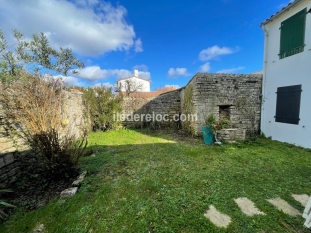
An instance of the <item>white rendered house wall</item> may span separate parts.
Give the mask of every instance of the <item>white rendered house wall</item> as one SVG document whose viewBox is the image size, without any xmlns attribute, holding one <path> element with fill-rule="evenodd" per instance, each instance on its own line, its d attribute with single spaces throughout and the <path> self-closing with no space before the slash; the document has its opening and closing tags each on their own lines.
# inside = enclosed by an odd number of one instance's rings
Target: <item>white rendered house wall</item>
<svg viewBox="0 0 311 233">
<path fill-rule="evenodd" d="M 275 140 L 286 142 L 309 148 L 311 148 L 311 15 L 309 12 L 306 16 L 305 41 L 304 51 L 282 59 L 279 58 L 280 46 L 281 22 L 304 9 L 307 8 L 307 12 L 311 7 L 311 0 L 306 0 L 282 14 L 277 18 L 265 25 L 266 34 L 265 49 L 265 64 L 263 86 L 263 104 L 261 124 L 261 129 L 264 134 L 269 137 L 270 136 Z M 276 92 L 278 87 L 293 86 L 295 85 L 301 85 L 302 87 L 299 118 L 300 119 L 298 124 L 292 124 L 275 122 L 277 96 Z"/>
<path fill-rule="evenodd" d="M 150 82 L 149 80 L 145 80 L 141 78 L 139 78 L 139 73 L 136 69 L 134 72 L 134 76 L 124 79 L 119 80 L 117 81 L 117 85 L 121 92 L 124 92 L 128 90 L 129 88 L 131 91 L 140 92 L 150 92 Z"/>
</svg>

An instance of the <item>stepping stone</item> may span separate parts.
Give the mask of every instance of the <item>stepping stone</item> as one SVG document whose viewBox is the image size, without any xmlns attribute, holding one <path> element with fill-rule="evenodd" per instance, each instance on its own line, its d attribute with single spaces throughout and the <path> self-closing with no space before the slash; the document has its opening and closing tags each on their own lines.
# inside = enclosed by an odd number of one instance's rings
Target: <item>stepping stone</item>
<svg viewBox="0 0 311 233">
<path fill-rule="evenodd" d="M 231 222 L 231 218 L 227 215 L 223 214 L 218 211 L 217 210 L 213 205 L 210 205 L 209 208 L 209 210 L 203 215 L 207 218 L 215 225 L 219 227 L 221 227 L 226 228 Z"/>
<path fill-rule="evenodd" d="M 309 196 L 305 194 L 299 194 L 301 195 L 296 194 L 292 194 L 292 197 L 297 201 L 304 207 L 306 207 L 307 204 L 310 197 L 311 196 Z"/>
<path fill-rule="evenodd" d="M 310 224 L 311 218 L 311 213 L 310 215 L 311 211 L 311 197 L 310 197 L 306 205 L 302 216 L 304 217 L 302 218 L 306 218 L 304 219 L 308 220 L 308 224 Z M 307 220 L 306 222 L 305 225 L 307 224 Z"/>
<path fill-rule="evenodd" d="M 79 176 L 78 179 L 73 182 L 72 185 L 74 187 L 79 187 L 83 181 L 87 173 L 87 171 L 82 172 Z"/>
<path fill-rule="evenodd" d="M 45 232 L 45 228 L 44 224 L 42 224 L 38 225 L 34 230 L 33 233 L 44 233 Z"/>
<path fill-rule="evenodd" d="M 78 187 L 71 187 L 73 188 L 69 188 L 61 192 L 60 197 L 62 199 L 66 199 L 74 196 L 78 190 Z"/>
<path fill-rule="evenodd" d="M 278 210 L 282 211 L 287 214 L 291 216 L 297 216 L 302 214 L 296 209 L 290 205 L 284 200 L 278 197 L 279 198 L 270 199 L 266 200 L 270 203 L 275 206 Z"/>
<path fill-rule="evenodd" d="M 247 198 L 243 197 L 244 198 L 238 198 L 233 200 L 237 203 L 237 204 L 243 213 L 247 215 L 247 216 L 260 215 L 265 215 L 265 213 L 260 211 L 255 205 L 252 201 Z"/>
</svg>

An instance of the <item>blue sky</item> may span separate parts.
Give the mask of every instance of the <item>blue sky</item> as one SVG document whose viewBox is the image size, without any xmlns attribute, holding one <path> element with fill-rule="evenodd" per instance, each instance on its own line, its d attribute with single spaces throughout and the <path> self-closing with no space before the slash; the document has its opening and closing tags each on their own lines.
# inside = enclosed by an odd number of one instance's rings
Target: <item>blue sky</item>
<svg viewBox="0 0 311 233">
<path fill-rule="evenodd" d="M 85 64 L 85 68 L 76 76 L 63 77 L 67 82 L 74 85 L 92 86 L 102 84 L 109 86 L 113 85 L 118 78 L 130 76 L 134 69 L 138 69 L 142 78 L 151 79 L 151 90 L 170 85 L 184 86 L 197 72 L 203 71 L 213 73 L 221 72 L 230 73 L 250 73 L 261 70 L 263 66 L 263 57 L 264 35 L 259 25 L 263 21 L 288 4 L 289 0 L 259 1 L 233 0 L 178 0 L 159 0 L 155 1 L 147 0 L 127 0 L 111 1 L 89 0 L 30 0 L 26 1 L 12 0 L 0 0 L 0 26 L 10 40 L 11 29 L 17 29 L 24 33 L 26 38 L 41 31 L 47 33 L 53 47 L 66 46 L 71 47 L 75 53 Z"/>
</svg>

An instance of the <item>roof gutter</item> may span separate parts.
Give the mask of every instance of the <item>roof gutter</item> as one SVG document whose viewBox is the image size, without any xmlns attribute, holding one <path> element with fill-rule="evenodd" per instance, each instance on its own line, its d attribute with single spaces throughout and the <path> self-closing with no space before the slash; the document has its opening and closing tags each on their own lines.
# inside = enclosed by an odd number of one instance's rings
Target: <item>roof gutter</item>
<svg viewBox="0 0 311 233">
<path fill-rule="evenodd" d="M 285 12 L 289 11 L 292 8 L 296 6 L 305 0 L 295 0 L 295 1 L 291 3 L 291 4 L 286 7 L 285 7 L 277 13 L 270 18 L 263 22 L 262 22 L 260 26 L 262 27 L 262 26 L 267 24 L 277 18 Z"/>
</svg>

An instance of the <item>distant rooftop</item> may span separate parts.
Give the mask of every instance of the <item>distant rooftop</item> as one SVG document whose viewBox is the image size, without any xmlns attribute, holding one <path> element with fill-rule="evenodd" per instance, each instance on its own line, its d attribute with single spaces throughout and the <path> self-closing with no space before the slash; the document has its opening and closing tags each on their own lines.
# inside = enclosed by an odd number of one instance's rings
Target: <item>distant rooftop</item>
<svg viewBox="0 0 311 233">
<path fill-rule="evenodd" d="M 172 91 L 177 90 L 176 88 L 172 87 L 166 87 L 155 91 L 147 92 L 135 92 L 130 94 L 130 97 L 141 98 L 154 98 L 164 93 L 166 93 Z M 121 92 L 123 95 L 124 97 L 126 94 L 125 92 Z"/>
</svg>

